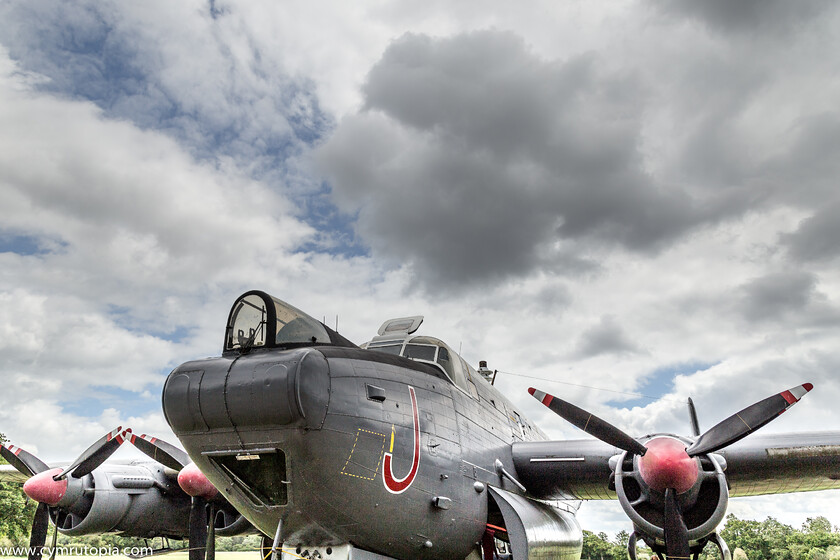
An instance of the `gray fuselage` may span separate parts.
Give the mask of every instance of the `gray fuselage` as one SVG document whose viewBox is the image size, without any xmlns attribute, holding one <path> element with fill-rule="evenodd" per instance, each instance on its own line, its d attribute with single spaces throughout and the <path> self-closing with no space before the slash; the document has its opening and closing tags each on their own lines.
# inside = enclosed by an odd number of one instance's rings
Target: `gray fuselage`
<svg viewBox="0 0 840 560">
<path fill-rule="evenodd" d="M 465 558 L 476 546 L 494 516 L 486 487 L 491 486 L 518 493 L 516 486 L 500 475 L 493 463 L 498 459 L 509 472 L 515 472 L 511 452 L 511 443 L 546 439 L 512 404 L 480 376 L 470 380 L 475 392 L 461 390 L 434 366 L 370 350 L 327 346 L 285 350 L 269 349 L 185 363 L 170 374 L 162 395 L 166 417 L 192 458 L 231 503 L 265 534 L 273 535 L 282 517 L 282 538 L 287 544 L 349 544 L 398 558 Z M 415 406 L 420 444 L 415 448 Z M 576 535 L 571 534 L 571 548 L 580 551 Z"/>
</svg>

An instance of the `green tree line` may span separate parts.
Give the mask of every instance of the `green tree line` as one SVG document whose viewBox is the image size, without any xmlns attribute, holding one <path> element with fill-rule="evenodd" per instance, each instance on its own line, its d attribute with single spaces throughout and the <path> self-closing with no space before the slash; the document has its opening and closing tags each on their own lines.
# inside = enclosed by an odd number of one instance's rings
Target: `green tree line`
<svg viewBox="0 0 840 560">
<path fill-rule="evenodd" d="M 17 544 L 28 540 L 31 527 L 31 521 L 34 516 L 37 505 L 24 494 L 20 484 L 0 482 L 0 539 Z M 5 443 L 7 440 L 4 434 L 0 433 L 0 443 Z M 0 458 L 0 464 L 8 464 L 4 459 Z"/>
<path fill-rule="evenodd" d="M 840 560 L 840 529 L 833 527 L 828 519 L 824 517 L 807 518 L 799 530 L 782 523 L 770 516 L 763 521 L 743 520 L 730 513 L 720 534 L 733 552 L 733 560 Z M 619 532 L 613 540 L 604 533 L 594 533 L 584 530 L 582 560 L 626 560 L 629 535 L 626 531 Z M 716 560 L 721 556 L 714 545 L 708 544 L 700 556 L 700 560 Z M 636 545 L 639 559 L 650 557 L 652 552 L 640 542 Z"/>
</svg>

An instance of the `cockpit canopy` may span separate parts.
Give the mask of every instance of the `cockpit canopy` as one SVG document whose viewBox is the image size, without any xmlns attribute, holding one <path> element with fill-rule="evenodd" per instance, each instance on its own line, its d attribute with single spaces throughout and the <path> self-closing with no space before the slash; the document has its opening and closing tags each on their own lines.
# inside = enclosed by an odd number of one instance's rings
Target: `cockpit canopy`
<svg viewBox="0 0 840 560">
<path fill-rule="evenodd" d="M 243 351 L 255 348 L 269 348 L 303 346 L 330 344 L 342 346 L 354 346 L 318 321 L 294 307 L 261 291 L 250 291 L 239 297 L 234 304 L 229 315 L 225 336 L 224 351 Z"/>
<path fill-rule="evenodd" d="M 240 353 L 257 349 L 286 348 L 325 345 L 353 348 L 360 348 L 336 332 L 297 308 L 264 292 L 255 290 L 245 293 L 236 300 L 230 311 L 225 334 L 224 353 Z M 388 320 L 380 328 L 376 337 L 360 347 L 403 357 L 432 365 L 464 392 L 478 398 L 475 380 L 480 376 L 460 356 L 441 340 L 426 336 L 412 336 L 423 321 L 422 315 Z"/>
</svg>

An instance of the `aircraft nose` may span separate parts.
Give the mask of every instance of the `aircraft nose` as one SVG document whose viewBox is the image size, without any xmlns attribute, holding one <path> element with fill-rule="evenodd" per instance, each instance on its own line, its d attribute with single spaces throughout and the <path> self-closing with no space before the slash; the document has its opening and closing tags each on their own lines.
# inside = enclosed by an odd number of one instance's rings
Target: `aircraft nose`
<svg viewBox="0 0 840 560">
<path fill-rule="evenodd" d="M 178 473 L 178 484 L 185 493 L 193 497 L 202 497 L 209 500 L 217 495 L 218 491 L 197 466 L 193 463 L 189 463 Z"/>
<path fill-rule="evenodd" d="M 311 347 L 280 352 L 256 353 L 232 360 L 227 357 L 183 364 L 171 373 L 164 388 L 163 397 L 164 412 L 171 426 L 177 435 L 232 427 L 298 426 L 308 429 L 319 429 L 324 421 L 330 396 L 330 375 L 328 361 L 321 352 Z"/>
<path fill-rule="evenodd" d="M 57 481 L 52 478 L 63 470 L 60 468 L 55 468 L 40 473 L 28 479 L 23 486 L 24 493 L 30 498 L 40 503 L 44 503 L 51 506 L 58 505 L 62 498 L 66 495 L 68 486 L 68 478 Z"/>
</svg>

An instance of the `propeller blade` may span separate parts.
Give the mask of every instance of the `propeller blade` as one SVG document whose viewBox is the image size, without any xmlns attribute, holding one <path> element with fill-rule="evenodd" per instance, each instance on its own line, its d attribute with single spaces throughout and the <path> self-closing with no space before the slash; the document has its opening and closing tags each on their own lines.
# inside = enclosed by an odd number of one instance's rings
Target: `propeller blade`
<svg viewBox="0 0 840 560">
<path fill-rule="evenodd" d="M 17 470 L 23 474 L 30 477 L 49 469 L 49 467 L 39 459 L 30 453 L 20 448 L 13 445 L 2 443 L 0 446 L 0 455 Z"/>
<path fill-rule="evenodd" d="M 49 525 L 49 506 L 44 503 L 39 503 L 33 521 L 31 532 L 29 547 L 28 560 L 41 560 L 42 556 L 42 550 L 46 541 Z"/>
<path fill-rule="evenodd" d="M 563 400 L 533 388 L 529 388 L 528 392 L 543 404 L 560 416 L 580 429 L 604 442 L 634 454 L 645 455 L 646 449 L 642 444 L 614 426 L 584 410 Z"/>
<path fill-rule="evenodd" d="M 746 408 L 724 420 L 710 429 L 698 438 L 686 451 L 690 457 L 714 452 L 727 446 L 743 438 L 762 427 L 774 419 L 797 402 L 814 387 L 811 383 L 806 383 L 762 400 Z"/>
<path fill-rule="evenodd" d="M 687 402 L 692 430 L 693 436 L 697 437 L 701 435 L 696 409 L 692 399 L 689 397 Z"/>
<path fill-rule="evenodd" d="M 58 530 L 57 523 L 54 527 L 53 535 L 51 544 L 49 560 L 54 560 L 56 556 L 57 548 L 57 544 Z"/>
<path fill-rule="evenodd" d="M 207 528 L 206 555 L 206 560 L 215 560 L 215 520 L 217 511 L 214 503 L 210 502 L 208 507 L 209 511 L 209 518 Z"/>
<path fill-rule="evenodd" d="M 669 488 L 665 492 L 664 523 L 665 543 L 666 553 L 668 560 L 677 559 L 684 559 L 688 560 L 690 557 L 690 549 L 688 537 L 688 531 L 678 504 L 676 500 L 676 490 Z"/>
<path fill-rule="evenodd" d="M 61 480 L 71 473 L 74 478 L 80 478 L 88 474 L 100 465 L 111 456 L 124 441 L 126 432 L 122 431 L 122 427 L 118 427 L 98 440 L 80 455 L 71 465 L 67 467 L 60 473 L 53 478 L 56 480 Z"/>
<path fill-rule="evenodd" d="M 192 503 L 190 511 L 189 526 L 189 560 L 205 560 L 208 524 L 207 523 L 207 500 L 201 497 L 197 496 L 192 498 Z"/>
<path fill-rule="evenodd" d="M 179 471 L 190 462 L 188 455 L 180 449 L 160 439 L 144 434 L 137 436 L 132 434 L 129 438 L 129 441 L 142 452 L 154 460 L 174 470 Z"/>
</svg>

